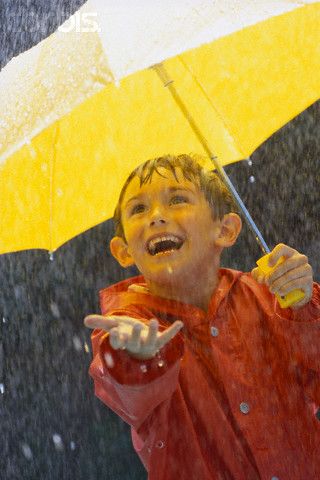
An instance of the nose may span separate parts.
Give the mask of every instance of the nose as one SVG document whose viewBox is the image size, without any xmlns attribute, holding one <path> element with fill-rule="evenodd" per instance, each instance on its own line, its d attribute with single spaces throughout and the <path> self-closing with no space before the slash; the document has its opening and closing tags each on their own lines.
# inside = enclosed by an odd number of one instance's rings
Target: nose
<svg viewBox="0 0 320 480">
<path fill-rule="evenodd" d="M 154 226 L 161 225 L 166 223 L 165 216 L 163 213 L 162 209 L 158 206 L 155 206 L 150 213 L 150 226 Z"/>
</svg>

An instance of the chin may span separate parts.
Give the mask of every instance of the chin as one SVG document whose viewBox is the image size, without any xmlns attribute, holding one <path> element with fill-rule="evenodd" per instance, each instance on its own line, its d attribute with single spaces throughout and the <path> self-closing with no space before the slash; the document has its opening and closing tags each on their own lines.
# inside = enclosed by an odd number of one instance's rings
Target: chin
<svg viewBox="0 0 320 480">
<path fill-rule="evenodd" d="M 186 269 L 181 268 L 169 264 L 165 266 L 161 266 L 161 268 L 149 270 L 147 272 L 143 273 L 144 277 L 153 283 L 157 283 L 163 285 L 174 286 L 178 284 L 181 285 L 181 281 L 186 275 L 190 275 L 190 268 L 187 272 L 183 271 Z"/>
</svg>

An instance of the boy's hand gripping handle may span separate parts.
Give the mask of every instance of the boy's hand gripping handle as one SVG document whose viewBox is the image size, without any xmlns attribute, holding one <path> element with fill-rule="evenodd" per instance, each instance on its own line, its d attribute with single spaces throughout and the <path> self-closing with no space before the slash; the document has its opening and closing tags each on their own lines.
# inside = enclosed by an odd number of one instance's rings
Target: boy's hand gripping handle
<svg viewBox="0 0 320 480">
<path fill-rule="evenodd" d="M 288 293 L 287 295 L 283 296 L 276 294 L 276 296 L 281 308 L 287 308 L 297 303 L 303 299 L 305 295 L 304 291 L 300 289 L 296 289 Z M 259 259 L 256 263 L 260 271 L 264 274 L 269 274 L 274 271 L 275 268 L 285 260 L 285 257 L 282 256 L 274 266 L 272 267 L 269 266 L 269 258 L 270 254 L 266 254 L 266 255 Z"/>
</svg>

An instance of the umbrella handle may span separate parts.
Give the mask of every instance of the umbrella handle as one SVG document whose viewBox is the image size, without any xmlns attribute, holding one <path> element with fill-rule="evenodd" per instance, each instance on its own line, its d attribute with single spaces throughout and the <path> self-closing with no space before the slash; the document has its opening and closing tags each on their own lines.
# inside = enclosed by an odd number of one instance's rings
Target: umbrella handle
<svg viewBox="0 0 320 480">
<path fill-rule="evenodd" d="M 287 308 L 302 300 L 305 296 L 304 290 L 299 289 L 290 291 L 287 295 L 283 296 L 277 294 L 275 295 L 278 301 L 281 308 Z M 274 267 L 270 267 L 268 262 L 270 254 L 267 254 L 260 258 L 256 263 L 259 269 L 262 274 L 268 274 L 273 272 L 275 268 L 286 259 L 282 255 Z"/>
</svg>

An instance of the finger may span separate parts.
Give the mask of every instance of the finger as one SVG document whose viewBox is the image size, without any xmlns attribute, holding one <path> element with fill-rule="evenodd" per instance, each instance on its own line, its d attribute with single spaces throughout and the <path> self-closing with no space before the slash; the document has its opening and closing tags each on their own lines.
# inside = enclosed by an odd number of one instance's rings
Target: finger
<svg viewBox="0 0 320 480">
<path fill-rule="evenodd" d="M 132 329 L 132 333 L 128 337 L 127 345 L 127 349 L 131 352 L 135 353 L 140 351 L 141 345 L 141 332 L 143 327 L 139 324 L 135 324 Z"/>
<path fill-rule="evenodd" d="M 121 315 L 108 315 L 108 318 L 117 322 L 120 324 L 124 324 L 132 326 L 137 323 L 141 324 L 143 327 L 144 323 L 140 320 L 132 317 Z"/>
<path fill-rule="evenodd" d="M 97 329 L 102 329 L 108 331 L 112 328 L 118 326 L 118 322 L 115 317 L 108 317 L 100 315 L 94 315 L 96 314 L 92 315 L 89 315 L 85 317 L 84 322 L 85 326 L 92 329 L 99 328 Z"/>
<path fill-rule="evenodd" d="M 157 344 L 158 334 L 159 323 L 156 319 L 152 319 L 149 323 L 148 333 L 146 337 L 142 343 L 141 344 L 141 348 L 144 353 L 148 353 L 154 355 L 156 354 L 159 348 Z"/>
<path fill-rule="evenodd" d="M 310 279 L 308 278 L 302 277 L 304 278 L 298 278 L 286 283 L 286 284 L 282 285 L 279 289 L 274 292 L 275 293 L 281 296 L 284 296 L 294 290 L 299 289 L 303 290 L 305 293 L 305 297 L 309 298 L 309 295 L 311 299 L 311 293 L 312 289 L 310 285 Z"/>
<path fill-rule="evenodd" d="M 304 255 L 297 253 L 297 254 L 285 260 L 275 268 L 273 272 L 271 272 L 268 278 L 268 283 L 269 285 L 275 281 L 279 278 L 285 275 L 290 272 L 292 272 L 299 267 L 305 267 L 308 271 L 312 268 L 308 263 L 308 258 Z"/>
<path fill-rule="evenodd" d="M 176 321 L 167 329 L 158 336 L 156 344 L 158 348 L 158 349 L 163 347 L 166 344 L 180 331 L 183 326 L 183 322 L 179 321 Z"/>
<path fill-rule="evenodd" d="M 304 264 L 294 268 L 284 273 L 280 276 L 274 275 L 276 276 L 270 275 L 268 282 L 269 288 L 272 293 L 279 293 L 279 291 L 282 287 L 290 282 L 297 280 L 300 280 L 301 284 L 304 284 L 308 282 L 312 282 L 312 267 L 308 264 Z"/>
<path fill-rule="evenodd" d="M 112 348 L 116 350 L 120 349 L 125 348 L 127 339 L 127 335 L 123 334 L 121 335 L 118 329 L 119 328 L 114 328 L 110 330 L 109 339 L 110 344 Z"/>
<path fill-rule="evenodd" d="M 294 249 L 282 243 L 280 243 L 273 249 L 268 260 L 270 268 L 271 267 L 275 266 L 279 259 L 283 256 L 287 258 L 291 257 L 292 256 L 298 252 Z"/>
<path fill-rule="evenodd" d="M 148 334 L 145 341 L 144 346 L 148 348 L 152 348 L 156 347 L 156 345 L 158 334 L 159 323 L 157 319 L 152 319 L 149 323 L 149 329 Z"/>
</svg>

